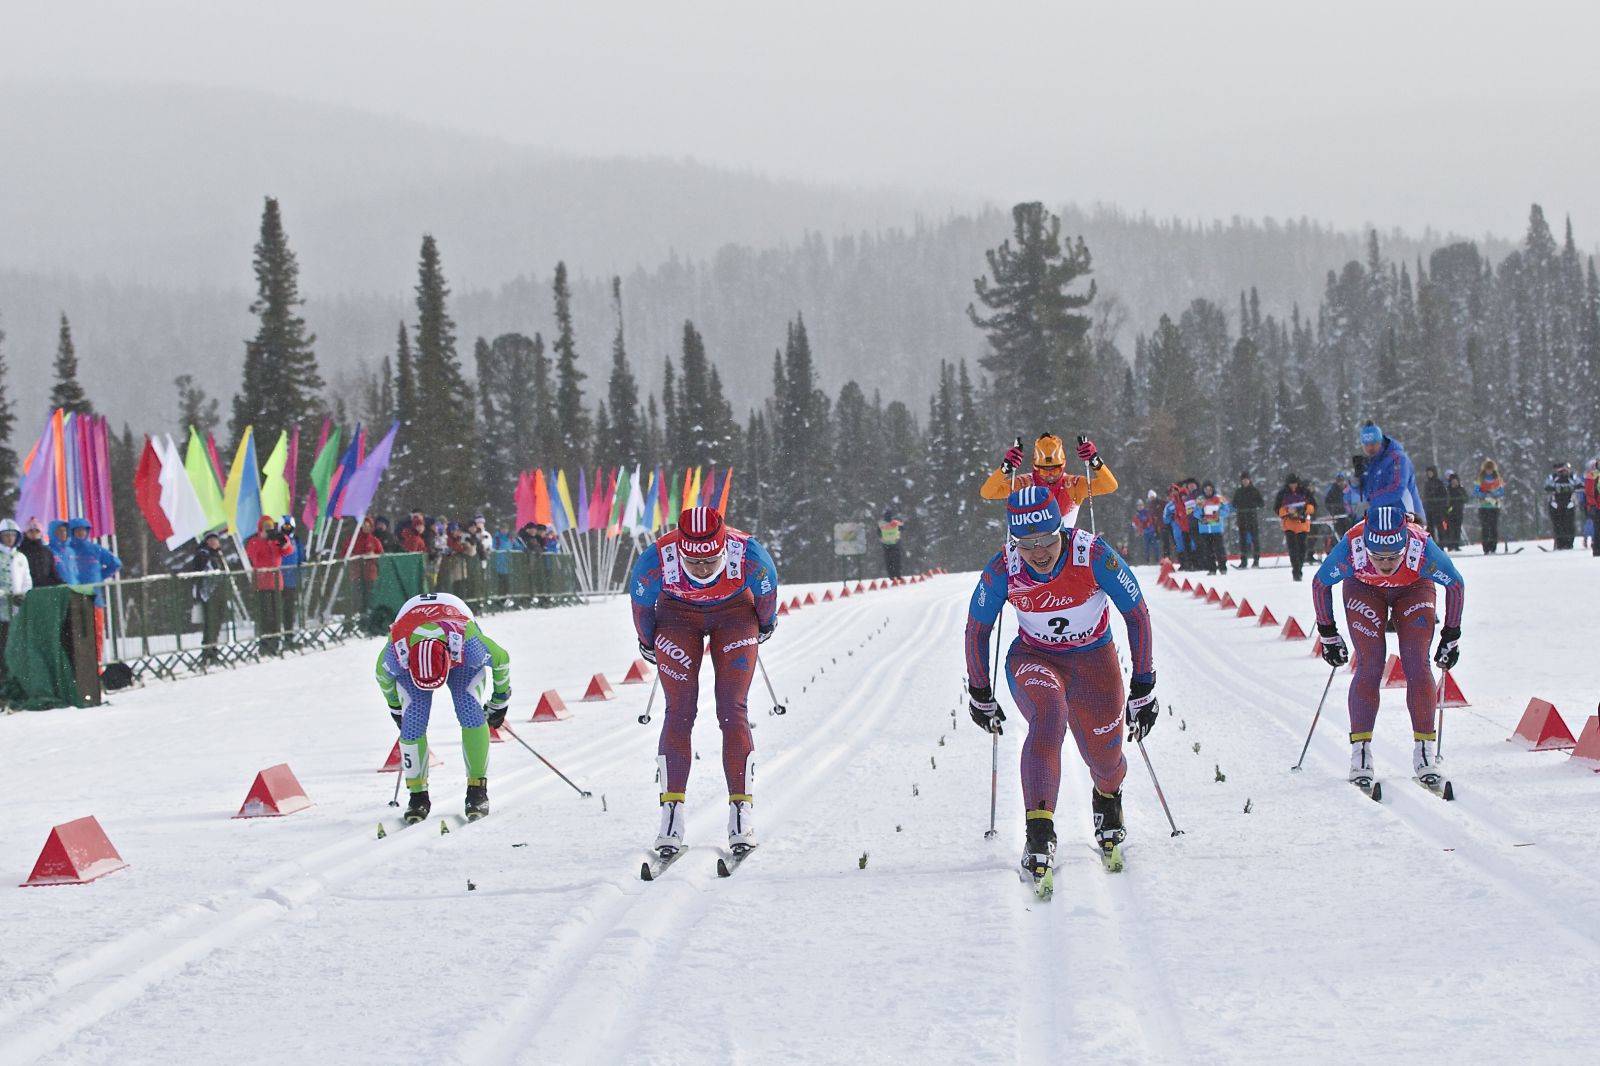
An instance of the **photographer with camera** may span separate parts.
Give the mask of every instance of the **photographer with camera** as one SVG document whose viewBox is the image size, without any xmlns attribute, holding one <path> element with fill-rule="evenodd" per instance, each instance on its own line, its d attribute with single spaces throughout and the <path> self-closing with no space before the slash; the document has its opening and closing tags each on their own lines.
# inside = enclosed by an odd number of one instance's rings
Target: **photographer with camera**
<svg viewBox="0 0 1600 1066">
<path fill-rule="evenodd" d="M 297 548 L 272 515 L 262 515 L 258 521 L 256 535 L 247 539 L 244 548 L 252 569 L 256 598 L 256 633 L 261 654 L 276 656 L 281 654 L 283 563 Z"/>
</svg>

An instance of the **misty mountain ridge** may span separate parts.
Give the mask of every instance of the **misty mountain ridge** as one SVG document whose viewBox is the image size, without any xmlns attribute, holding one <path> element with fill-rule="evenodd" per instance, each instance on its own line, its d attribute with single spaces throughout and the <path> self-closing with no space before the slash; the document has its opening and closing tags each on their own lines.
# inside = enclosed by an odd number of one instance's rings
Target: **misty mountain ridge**
<svg viewBox="0 0 1600 1066">
<path fill-rule="evenodd" d="M 1010 213 L 928 193 L 852 192 L 749 176 L 684 161 L 575 159 L 401 120 L 246 91 L 0 84 L 0 142 L 21 149 L 0 154 L 0 276 L 0 327 L 26 434 L 48 390 L 58 312 L 71 316 L 86 388 L 103 410 L 142 429 L 167 427 L 175 409 L 171 377 L 188 372 L 225 404 L 237 387 L 245 338 L 252 334 L 250 257 L 264 193 L 279 196 L 324 374 L 335 385 L 392 352 L 396 323 L 412 320 L 417 246 L 424 230 L 438 237 L 465 359 L 475 336 L 512 331 L 553 333 L 549 277 L 558 258 L 574 270 L 573 304 L 590 403 L 603 394 L 614 325 L 607 277 L 621 273 L 630 354 L 644 390 L 659 388 L 662 356 L 677 352 L 684 319 L 696 321 L 738 412 L 767 394 L 772 354 L 797 311 L 807 319 L 823 384 L 832 392 L 850 378 L 921 410 L 937 381 L 939 360 L 979 357 L 983 340 L 964 315 L 987 250 L 1009 236 Z M 1201 295 L 1232 307 L 1241 289 L 1258 285 L 1264 310 L 1314 309 L 1328 271 L 1365 255 L 1365 235 L 1304 220 L 1189 223 L 1097 207 L 1062 207 L 1063 234 L 1086 237 L 1102 298 L 1125 311 L 1123 342 Z M 1409 262 L 1453 238 L 1381 234 L 1386 259 Z M 1510 245 L 1490 241 L 1483 251 L 1497 259 Z"/>
</svg>

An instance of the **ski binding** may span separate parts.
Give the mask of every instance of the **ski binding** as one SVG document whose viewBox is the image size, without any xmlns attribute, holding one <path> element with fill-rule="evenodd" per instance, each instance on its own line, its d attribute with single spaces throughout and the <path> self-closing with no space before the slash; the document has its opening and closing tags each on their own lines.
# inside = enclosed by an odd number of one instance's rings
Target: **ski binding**
<svg viewBox="0 0 1600 1066">
<path fill-rule="evenodd" d="M 749 856 L 755 849 L 754 845 L 734 850 L 719 857 L 717 867 L 718 876 L 724 878 L 730 877 Z"/>
<path fill-rule="evenodd" d="M 649 860 L 641 864 L 640 879 L 647 882 L 656 880 L 680 858 L 685 854 L 688 849 L 684 847 L 665 853 L 653 852 Z"/>
<path fill-rule="evenodd" d="M 1436 795 L 1447 801 L 1452 801 L 1456 799 L 1452 781 L 1441 775 L 1428 775 L 1428 776 L 1414 778 L 1421 786 Z"/>
<path fill-rule="evenodd" d="M 1381 782 L 1374 778 L 1356 778 L 1351 783 L 1361 790 L 1369 798 L 1378 802 L 1382 802 L 1382 791 Z"/>
</svg>

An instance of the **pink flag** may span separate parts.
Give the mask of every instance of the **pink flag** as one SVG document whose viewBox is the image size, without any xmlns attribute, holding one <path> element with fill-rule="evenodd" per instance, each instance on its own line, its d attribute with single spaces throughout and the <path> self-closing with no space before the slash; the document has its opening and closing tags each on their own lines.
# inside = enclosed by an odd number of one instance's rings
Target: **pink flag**
<svg viewBox="0 0 1600 1066">
<path fill-rule="evenodd" d="M 227 480 L 222 467 L 215 439 L 212 433 L 208 431 L 206 437 L 207 452 L 219 485 L 225 485 Z"/>
<path fill-rule="evenodd" d="M 520 531 L 529 523 L 533 521 L 533 489 L 529 472 L 524 471 L 519 474 L 514 492 L 514 497 L 516 516 L 516 530 Z"/>
<path fill-rule="evenodd" d="M 292 431 L 289 445 L 284 473 L 284 478 L 287 485 L 288 495 L 288 509 L 292 514 L 292 506 L 296 488 L 299 432 L 299 426 L 295 425 Z"/>
</svg>

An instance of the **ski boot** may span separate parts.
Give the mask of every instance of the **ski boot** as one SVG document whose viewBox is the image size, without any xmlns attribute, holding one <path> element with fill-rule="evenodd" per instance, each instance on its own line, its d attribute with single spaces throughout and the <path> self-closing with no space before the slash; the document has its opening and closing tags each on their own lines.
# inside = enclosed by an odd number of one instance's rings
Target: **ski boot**
<svg viewBox="0 0 1600 1066">
<path fill-rule="evenodd" d="M 486 778 L 468 779 L 465 797 L 464 813 L 468 821 L 475 821 L 490 814 L 490 810 Z"/>
<path fill-rule="evenodd" d="M 680 800 L 669 800 L 661 803 L 661 818 L 660 827 L 653 849 L 660 857 L 668 857 L 676 854 L 683 849 L 684 831 L 684 802 Z"/>
<path fill-rule="evenodd" d="M 1415 776 L 1420 783 L 1431 790 L 1437 791 L 1443 786 L 1444 780 L 1443 772 L 1436 754 L 1436 735 L 1414 734 L 1413 764 Z"/>
<path fill-rule="evenodd" d="M 409 825 L 419 823 L 427 818 L 431 810 L 431 802 L 428 791 L 426 789 L 409 793 L 408 806 L 402 817 L 404 822 Z"/>
<path fill-rule="evenodd" d="M 1126 836 L 1123 819 L 1121 790 L 1111 794 L 1104 793 L 1097 788 L 1092 788 L 1092 803 L 1096 840 L 1100 850 L 1102 859 L 1108 871 L 1118 872 L 1122 869 L 1123 863 L 1120 847 Z"/>
<path fill-rule="evenodd" d="M 1360 739 L 1351 738 L 1351 759 L 1348 780 L 1369 797 L 1380 802 L 1382 798 L 1381 786 L 1376 779 L 1370 746 L 1370 734 L 1363 734 Z"/>
<path fill-rule="evenodd" d="M 1053 863 L 1056 847 L 1056 837 L 1053 821 L 1053 815 L 1049 812 L 1040 812 L 1029 817 L 1026 822 L 1026 849 L 1021 860 L 1021 865 L 1026 874 L 1031 877 L 1036 895 L 1043 899 L 1049 899 L 1053 893 Z"/>
<path fill-rule="evenodd" d="M 736 857 L 753 849 L 757 843 L 755 828 L 753 822 L 752 802 L 747 796 L 735 799 L 730 799 L 728 825 L 729 849 Z"/>
</svg>

